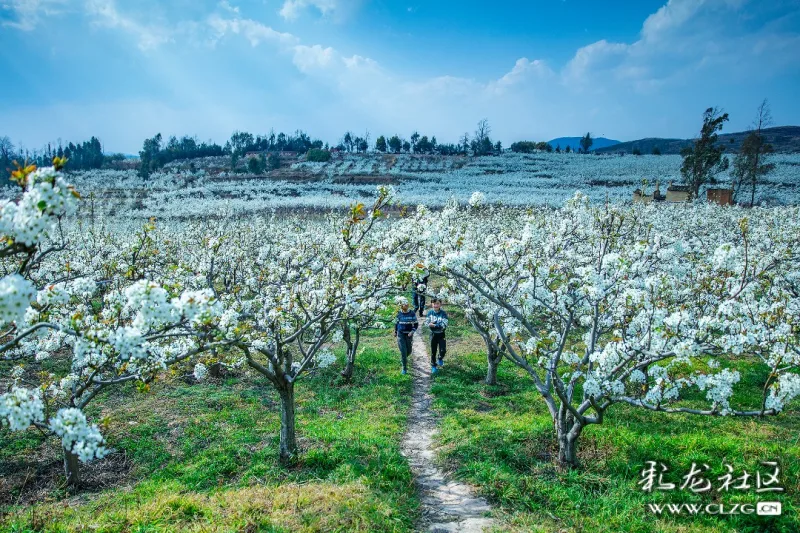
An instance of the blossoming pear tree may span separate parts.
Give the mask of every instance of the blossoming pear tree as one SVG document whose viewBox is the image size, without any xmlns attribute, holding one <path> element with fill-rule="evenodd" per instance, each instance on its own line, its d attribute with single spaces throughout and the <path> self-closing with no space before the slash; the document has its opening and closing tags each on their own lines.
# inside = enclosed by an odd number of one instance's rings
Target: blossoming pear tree
<svg viewBox="0 0 800 533">
<path fill-rule="evenodd" d="M 235 343 L 240 355 L 221 354 L 222 360 L 243 357 L 244 363 L 268 380 L 280 396 L 281 420 L 279 455 L 282 463 L 289 464 L 297 455 L 295 403 L 295 385 L 311 368 L 329 366 L 335 359 L 329 345 L 343 340 L 343 324 L 376 314 L 388 292 L 397 284 L 393 281 L 398 265 L 392 252 L 397 247 L 397 238 L 381 224 L 386 206 L 391 200 L 391 189 L 381 187 L 374 203 L 369 208 L 360 203 L 352 208 L 343 224 L 330 219 L 324 224 L 281 225 L 275 226 L 257 224 L 251 231 L 236 231 L 235 247 L 251 251 L 236 264 L 238 283 L 225 284 L 224 279 L 233 279 L 233 262 L 217 261 L 215 284 L 222 300 L 239 314 L 239 329 L 241 336 Z"/>
<path fill-rule="evenodd" d="M 600 423 L 611 406 L 622 403 L 655 411 L 714 416 L 762 416 L 778 414 L 800 391 L 800 293 L 798 289 L 800 222 L 798 208 L 747 211 L 709 207 L 638 207 L 591 205 L 586 197 L 578 193 L 562 210 L 530 210 L 513 224 L 491 224 L 464 211 L 424 225 L 428 268 L 452 280 L 452 288 L 467 287 L 461 299 L 468 300 L 472 291 L 494 305 L 493 328 L 506 349 L 506 357 L 528 373 L 552 416 L 559 447 L 558 462 L 566 467 L 578 466 L 578 439 L 587 426 Z M 733 392 L 742 384 L 737 365 L 746 364 L 762 378 L 759 405 L 735 405 Z"/>
<path fill-rule="evenodd" d="M 488 385 L 497 385 L 497 369 L 504 356 L 506 349 L 494 327 L 494 313 L 505 316 L 505 311 L 483 295 L 471 285 L 458 277 L 450 276 L 445 278 L 444 284 L 436 295 L 448 302 L 459 306 L 463 309 L 465 318 L 482 339 L 486 350 L 487 362 L 487 370 L 484 383 Z M 436 240 L 435 249 L 440 250 L 455 246 L 465 238 L 464 230 L 471 226 L 463 223 L 466 215 L 473 221 L 480 220 L 480 225 L 487 234 L 502 230 L 505 225 L 513 222 L 517 214 L 502 207 L 485 206 L 485 195 L 476 191 L 469 200 L 470 209 L 464 211 L 460 210 L 456 202 L 450 201 L 443 210 L 436 215 L 437 225 L 444 227 L 447 231 L 428 234 L 427 238 Z M 425 227 L 424 215 L 428 212 L 423 209 L 423 219 L 417 222 L 418 226 Z"/>
<path fill-rule="evenodd" d="M 123 243 L 89 239 L 70 241 L 62 227 L 62 219 L 75 211 L 79 195 L 65 180 L 59 169 L 65 161 L 56 159 L 54 168 L 22 168 L 12 174 L 22 193 L 17 200 L 3 200 L 0 204 L 0 257 L 3 273 L 0 283 L 0 367 L 10 369 L 0 380 L 8 390 L 0 395 L 0 424 L 16 432 L 32 427 L 61 439 L 67 484 L 79 484 L 79 462 L 103 457 L 109 451 L 97 425 L 89 422 L 83 410 L 107 387 L 135 381 L 143 388 L 163 370 L 214 346 L 225 344 L 225 325 L 220 321 L 223 311 L 220 303 L 208 290 L 182 290 L 175 279 L 168 289 L 142 275 L 142 265 L 136 253 L 124 259 L 118 252 L 126 249 Z M 135 238 L 129 244 L 140 251 L 145 244 Z"/>
</svg>

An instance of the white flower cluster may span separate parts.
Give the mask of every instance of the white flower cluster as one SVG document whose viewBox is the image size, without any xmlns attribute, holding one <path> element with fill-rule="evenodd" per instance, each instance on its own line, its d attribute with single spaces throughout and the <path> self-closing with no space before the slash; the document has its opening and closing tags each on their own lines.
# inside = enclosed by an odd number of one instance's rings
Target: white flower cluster
<svg viewBox="0 0 800 533">
<path fill-rule="evenodd" d="M 194 378 L 198 381 L 202 381 L 206 379 L 208 375 L 208 369 L 206 365 L 202 363 L 197 363 L 194 368 L 193 373 Z"/>
<path fill-rule="evenodd" d="M 73 408 L 59 409 L 57 415 L 50 419 L 49 427 L 51 431 L 61 438 L 63 448 L 77 455 L 81 461 L 86 462 L 96 458 L 102 458 L 108 453 L 104 440 L 96 425 L 89 425 L 84 414 L 79 409 Z"/>
<path fill-rule="evenodd" d="M 89 277 L 81 277 L 68 283 L 64 282 L 47 285 L 36 295 L 36 301 L 41 305 L 63 305 L 69 303 L 71 297 L 76 296 L 82 298 L 87 298 L 93 294 L 97 288 L 97 285 L 93 279 Z"/>
<path fill-rule="evenodd" d="M 18 274 L 11 274 L 0 279 L 0 325 L 12 322 L 18 322 L 23 320 L 27 310 L 36 297 L 36 290 L 32 283 Z"/>
<path fill-rule="evenodd" d="M 766 398 L 765 409 L 774 409 L 780 412 L 786 404 L 793 399 L 800 396 L 800 375 L 794 374 L 782 374 L 779 378 L 778 382 L 771 387 L 769 396 Z"/>
<path fill-rule="evenodd" d="M 476 191 L 472 193 L 472 194 L 469 200 L 469 205 L 473 207 L 478 207 L 484 204 L 486 200 L 486 196 L 483 192 Z"/>
<path fill-rule="evenodd" d="M 33 422 L 42 422 L 44 419 L 44 406 L 39 390 L 33 390 L 14 386 L 10 392 L 0 395 L 0 425 L 6 425 L 13 431 L 19 431 L 27 429 Z"/>
<path fill-rule="evenodd" d="M 181 314 L 188 320 L 193 323 L 199 323 L 203 321 L 214 317 L 223 315 L 222 305 L 214 299 L 213 293 L 209 288 L 195 291 L 186 291 L 181 294 L 180 298 L 172 300 L 172 304 L 180 315 Z"/>
<path fill-rule="evenodd" d="M 141 331 L 138 328 L 125 326 L 116 330 L 108 340 L 114 348 L 120 355 L 121 359 L 125 361 L 134 361 L 148 358 L 148 353 L 143 345 L 144 341 Z"/>
<path fill-rule="evenodd" d="M 126 299 L 125 310 L 132 313 L 136 313 L 133 323 L 134 327 L 143 328 L 152 327 L 173 322 L 176 314 L 176 308 L 169 302 L 169 293 L 155 282 L 145 280 L 141 280 L 123 290 Z"/>
<path fill-rule="evenodd" d="M 124 294 L 126 301 L 123 309 L 128 313 L 136 313 L 132 323 L 136 328 L 145 329 L 175 322 L 184 317 L 191 323 L 199 323 L 210 318 L 222 316 L 224 312 L 222 305 L 215 299 L 210 289 L 184 291 L 178 298 L 169 299 L 169 293 L 158 284 L 151 281 L 141 280 L 125 289 Z M 235 317 L 229 314 L 226 319 L 228 324 L 233 324 Z"/>
<path fill-rule="evenodd" d="M 39 242 L 49 234 L 55 224 L 57 217 L 74 212 L 77 206 L 77 200 L 72 190 L 63 178 L 63 175 L 52 167 L 47 167 L 36 170 L 27 177 L 26 190 L 18 203 L 10 200 L 0 200 L 0 235 L 10 238 L 15 242 L 30 246 Z"/>
<path fill-rule="evenodd" d="M 317 353 L 315 357 L 316 365 L 320 368 L 326 368 L 330 366 L 336 362 L 336 357 L 334 353 L 328 348 L 324 348 Z"/>
<path fill-rule="evenodd" d="M 716 405 L 720 405 L 722 408 L 721 412 L 726 415 L 730 409 L 729 401 L 733 393 L 733 386 L 740 381 L 740 372 L 724 369 L 717 374 L 707 375 L 700 374 L 693 379 L 701 391 L 707 389 L 706 397 L 710 401 Z"/>
<path fill-rule="evenodd" d="M 62 305 L 68 303 L 70 299 L 70 295 L 67 291 L 63 283 L 45 286 L 45 288 L 39 291 L 36 298 L 38 303 L 43 306 L 46 305 Z"/>
</svg>

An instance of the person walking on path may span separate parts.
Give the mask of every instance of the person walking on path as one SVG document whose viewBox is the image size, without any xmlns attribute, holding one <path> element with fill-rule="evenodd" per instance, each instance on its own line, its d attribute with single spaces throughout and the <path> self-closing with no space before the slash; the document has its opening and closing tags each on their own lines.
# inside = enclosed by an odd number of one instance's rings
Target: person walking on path
<svg viewBox="0 0 800 533">
<path fill-rule="evenodd" d="M 446 354 L 446 339 L 445 335 L 449 320 L 447 313 L 441 307 L 441 299 L 434 297 L 431 301 L 432 309 L 428 310 L 425 323 L 429 328 L 431 332 L 430 357 L 431 357 L 431 373 L 437 372 L 437 368 L 443 367 L 444 358 Z"/>
<path fill-rule="evenodd" d="M 430 275 L 427 271 L 424 271 L 422 276 L 412 279 L 412 292 L 414 309 L 419 315 L 419 317 L 423 317 L 426 299 L 427 286 Z"/>
<path fill-rule="evenodd" d="M 396 300 L 400 307 L 396 317 L 394 329 L 394 335 L 398 340 L 398 344 L 401 356 L 402 366 L 402 374 L 406 374 L 408 357 L 412 352 L 412 345 L 413 335 L 416 331 L 418 327 L 418 323 L 416 313 L 409 308 L 409 303 L 407 298 L 401 296 Z"/>
</svg>

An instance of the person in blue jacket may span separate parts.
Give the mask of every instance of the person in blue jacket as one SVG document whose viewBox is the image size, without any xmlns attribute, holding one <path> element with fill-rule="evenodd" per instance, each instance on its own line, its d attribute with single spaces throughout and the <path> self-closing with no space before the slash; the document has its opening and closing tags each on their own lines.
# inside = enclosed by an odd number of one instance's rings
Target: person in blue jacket
<svg viewBox="0 0 800 533">
<path fill-rule="evenodd" d="M 447 314 L 441 307 L 441 298 L 433 298 L 431 301 L 432 309 L 428 310 L 425 323 L 429 328 L 431 332 L 430 354 L 431 358 L 431 373 L 437 373 L 437 367 L 443 367 L 444 358 L 446 354 L 446 341 L 445 334 L 449 319 Z"/>
<path fill-rule="evenodd" d="M 412 281 L 412 293 L 414 309 L 419 315 L 419 317 L 423 317 L 425 307 L 427 286 L 430 275 L 427 271 L 424 271 L 420 277 L 415 277 Z"/>
<path fill-rule="evenodd" d="M 416 313 L 410 309 L 408 299 L 404 297 L 398 297 L 397 301 L 400 307 L 396 317 L 394 329 L 394 335 L 398 340 L 398 344 L 401 356 L 402 366 L 402 374 L 406 374 L 408 357 L 412 352 L 412 345 L 413 335 L 416 331 L 418 327 L 418 323 Z"/>
</svg>

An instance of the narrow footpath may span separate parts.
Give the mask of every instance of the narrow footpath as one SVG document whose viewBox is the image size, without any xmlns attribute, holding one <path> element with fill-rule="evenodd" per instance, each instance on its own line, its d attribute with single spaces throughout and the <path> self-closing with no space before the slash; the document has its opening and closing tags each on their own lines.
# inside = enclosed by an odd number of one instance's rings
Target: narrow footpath
<svg viewBox="0 0 800 533">
<path fill-rule="evenodd" d="M 412 403 L 408 418 L 408 429 L 403 441 L 403 454 L 408 458 L 418 489 L 422 504 L 422 516 L 417 526 L 418 531 L 432 533 L 458 532 L 463 533 L 480 533 L 491 531 L 497 522 L 487 516 L 493 510 L 484 498 L 476 496 L 470 486 L 455 480 L 448 480 L 445 475 L 434 463 L 433 438 L 438 429 L 431 408 L 432 397 L 430 393 L 431 383 L 430 358 L 425 334 L 420 329 L 413 337 L 413 354 L 409 366 L 413 381 Z"/>
</svg>

